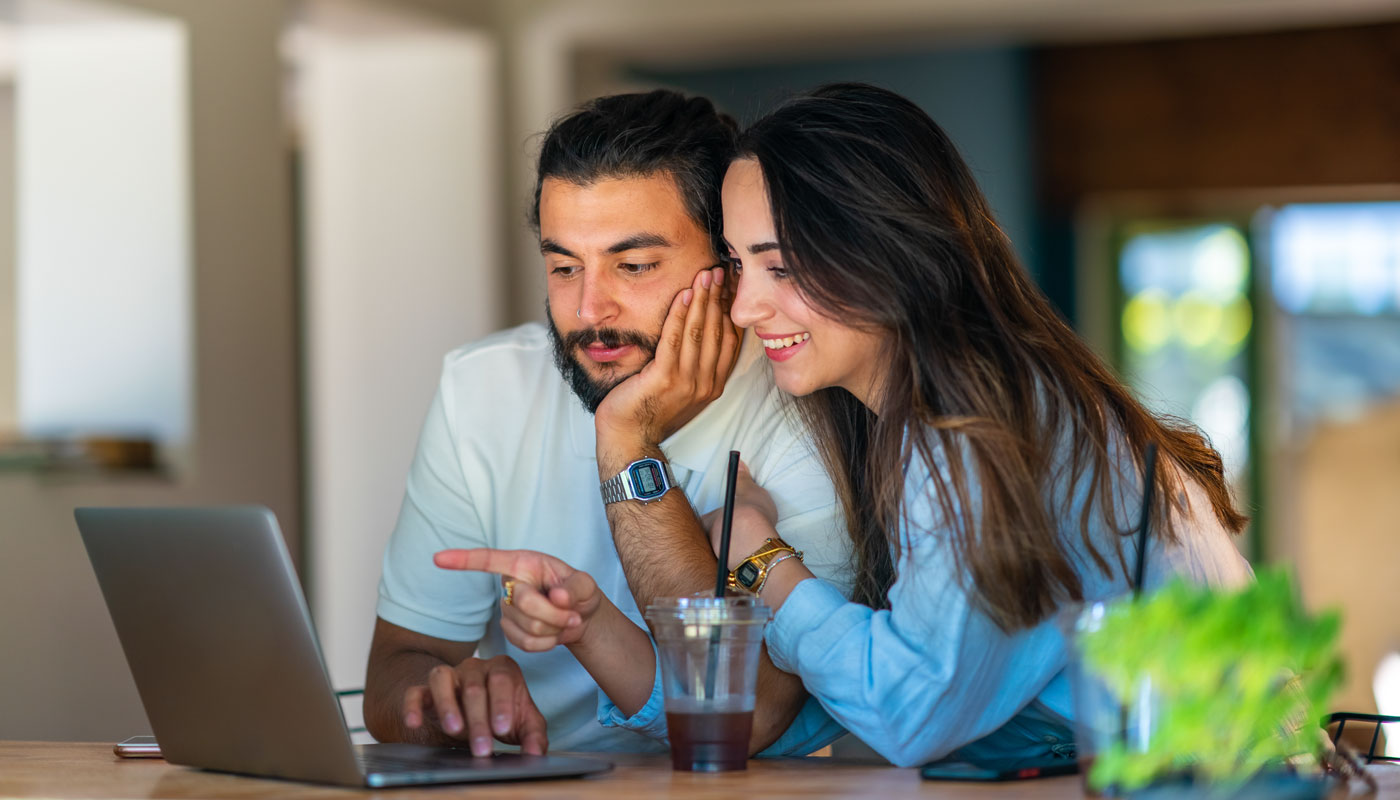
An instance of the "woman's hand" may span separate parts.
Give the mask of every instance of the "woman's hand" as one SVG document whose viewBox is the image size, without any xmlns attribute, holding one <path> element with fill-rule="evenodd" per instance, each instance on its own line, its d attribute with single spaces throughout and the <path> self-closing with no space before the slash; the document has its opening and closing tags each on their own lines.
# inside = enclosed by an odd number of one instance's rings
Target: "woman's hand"
<svg viewBox="0 0 1400 800">
<path fill-rule="evenodd" d="M 746 465 L 741 460 L 735 486 L 735 500 L 728 568 L 732 570 L 736 565 L 759 548 L 767 538 L 775 536 L 778 516 L 776 506 L 770 494 L 756 483 Z M 722 533 L 723 511 L 722 506 L 703 515 L 700 520 L 709 534 L 713 549 L 718 557 Z"/>
<path fill-rule="evenodd" d="M 434 555 L 434 563 L 440 568 L 497 573 L 503 577 L 503 585 L 509 585 L 508 599 L 501 602 L 501 625 L 506 638 L 517 647 L 528 652 L 538 652 L 577 642 L 584 637 L 590 621 L 605 599 L 592 577 L 585 572 L 574 569 L 558 558 L 530 550 L 483 549 L 442 550 Z"/>
<path fill-rule="evenodd" d="M 727 313 L 723 266 L 699 271 L 692 284 L 673 299 L 659 337 L 655 357 L 643 369 L 611 390 L 595 413 L 595 423 L 600 439 L 611 436 L 634 437 L 640 435 L 646 444 L 656 445 L 690 419 L 721 394 L 739 353 L 740 334 Z"/>
</svg>

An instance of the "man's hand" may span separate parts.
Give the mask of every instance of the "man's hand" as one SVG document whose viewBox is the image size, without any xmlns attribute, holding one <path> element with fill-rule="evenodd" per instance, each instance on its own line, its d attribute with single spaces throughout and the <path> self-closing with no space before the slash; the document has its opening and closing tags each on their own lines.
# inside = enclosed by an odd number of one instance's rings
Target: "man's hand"
<svg viewBox="0 0 1400 800">
<path fill-rule="evenodd" d="M 585 634 L 588 624 L 604 599 L 593 578 L 585 572 L 574 569 L 558 558 L 531 550 L 499 550 L 482 548 L 439 551 L 433 558 L 439 568 L 497 573 L 512 582 L 511 603 L 501 603 L 501 627 L 508 640 L 526 652 L 540 652 L 579 641 Z"/>
<path fill-rule="evenodd" d="M 640 436 L 645 443 L 657 444 L 691 419 L 721 394 L 738 357 L 740 334 L 725 309 L 724 270 L 723 266 L 699 271 L 691 287 L 680 292 L 672 301 L 659 338 L 655 358 L 640 371 L 611 390 L 595 413 L 595 424 L 600 441 L 609 435 Z"/>
<path fill-rule="evenodd" d="M 529 693 L 519 666 L 509 656 L 501 655 L 487 660 L 471 657 L 454 666 L 439 664 L 428 673 L 428 684 L 408 687 L 403 696 L 402 717 L 405 728 L 415 732 L 427 726 L 436 727 L 451 738 L 468 741 L 473 755 L 486 757 L 492 753 L 492 737 L 502 742 L 520 745 L 524 753 L 543 755 L 548 747 L 545 719 L 536 707 Z"/>
</svg>

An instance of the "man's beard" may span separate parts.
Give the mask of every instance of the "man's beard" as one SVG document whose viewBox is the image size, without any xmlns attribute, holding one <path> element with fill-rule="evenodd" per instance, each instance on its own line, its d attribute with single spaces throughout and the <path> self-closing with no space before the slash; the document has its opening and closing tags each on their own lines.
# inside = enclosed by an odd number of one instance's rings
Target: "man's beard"
<svg viewBox="0 0 1400 800">
<path fill-rule="evenodd" d="M 609 349 L 634 344 L 645 354 L 644 365 L 654 358 L 659 336 L 650 338 L 639 332 L 609 328 L 582 329 L 563 336 L 555 324 L 547 300 L 546 315 L 555 364 L 562 376 L 590 414 L 594 414 L 609 392 L 636 372 L 600 380 L 591 377 L 575 352 L 597 341 Z"/>
</svg>

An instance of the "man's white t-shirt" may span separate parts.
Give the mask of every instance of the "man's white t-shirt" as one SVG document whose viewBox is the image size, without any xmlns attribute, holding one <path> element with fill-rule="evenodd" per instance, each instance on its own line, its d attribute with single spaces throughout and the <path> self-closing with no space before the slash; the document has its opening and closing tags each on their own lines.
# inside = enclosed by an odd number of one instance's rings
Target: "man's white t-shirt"
<svg viewBox="0 0 1400 800">
<path fill-rule="evenodd" d="M 506 643 L 498 623 L 499 578 L 491 574 L 443 570 L 433 566 L 432 554 L 445 548 L 538 549 L 592 575 L 605 593 L 631 620 L 644 625 L 622 570 L 599 491 L 594 421 L 556 369 L 547 328 L 534 322 L 496 334 L 447 354 L 438 391 L 428 413 L 409 474 L 399 519 L 385 552 L 377 612 L 383 620 L 431 636 L 452 641 L 480 641 L 476 654 L 485 659 L 504 652 L 519 662 L 533 699 L 546 718 L 551 750 L 659 751 L 664 745 L 634 732 L 601 726 L 596 719 L 600 690 L 565 647 L 529 654 Z M 757 340 L 746 333 L 738 362 L 720 398 L 660 445 L 679 485 L 699 514 L 722 506 L 728 451 L 738 449 L 759 485 L 771 493 L 779 513 L 778 533 L 799 550 L 814 573 L 849 591 L 852 554 L 830 479 L 775 385 Z"/>
</svg>

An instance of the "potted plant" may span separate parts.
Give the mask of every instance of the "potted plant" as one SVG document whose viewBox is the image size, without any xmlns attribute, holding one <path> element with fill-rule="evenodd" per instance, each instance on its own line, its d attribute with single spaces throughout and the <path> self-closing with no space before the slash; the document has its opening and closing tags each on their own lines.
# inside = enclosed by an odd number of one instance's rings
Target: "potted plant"
<svg viewBox="0 0 1400 800">
<path fill-rule="evenodd" d="M 1076 687 L 1096 683 L 1116 705 L 1116 726 L 1094 746 L 1085 782 L 1090 790 L 1143 797 L 1161 794 L 1177 797 L 1321 797 L 1323 786 L 1317 763 L 1323 709 L 1342 679 L 1342 665 L 1335 649 L 1340 620 L 1336 611 L 1310 616 L 1301 606 L 1288 572 L 1274 569 L 1260 574 L 1255 582 L 1235 591 L 1212 590 L 1178 579 L 1154 593 L 1101 606 L 1088 625 L 1081 621 L 1075 640 L 1082 674 Z"/>
</svg>

